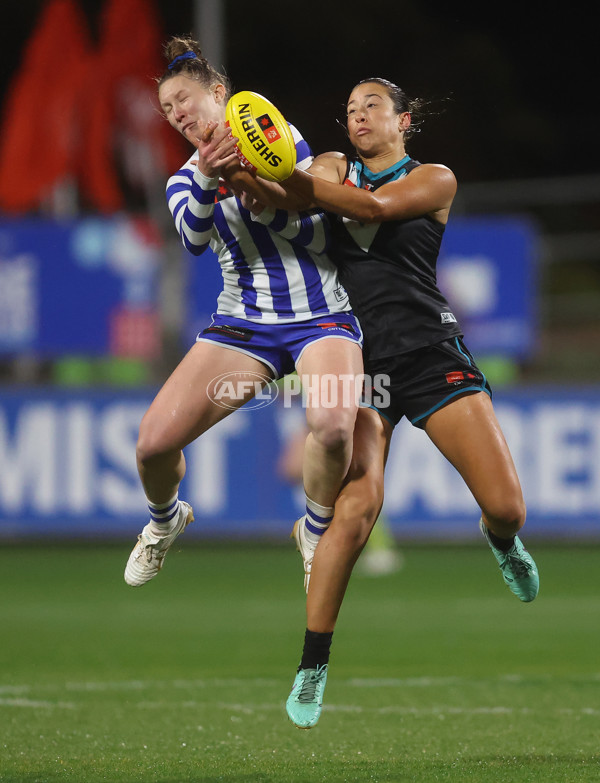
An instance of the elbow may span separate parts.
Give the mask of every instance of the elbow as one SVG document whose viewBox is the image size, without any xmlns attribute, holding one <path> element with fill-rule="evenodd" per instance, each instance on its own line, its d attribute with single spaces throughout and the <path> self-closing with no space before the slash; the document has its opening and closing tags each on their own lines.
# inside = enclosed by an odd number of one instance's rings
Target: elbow
<svg viewBox="0 0 600 783">
<path fill-rule="evenodd" d="M 186 250 L 190 253 L 195 256 L 199 256 L 203 254 L 208 247 L 210 243 L 205 243 L 198 245 L 187 242 L 184 238 L 183 243 Z"/>
<path fill-rule="evenodd" d="M 370 199 L 368 203 L 361 204 L 360 207 L 347 213 L 346 217 L 364 224 L 371 223 L 380 223 L 386 219 L 384 207 L 374 199 Z"/>
<path fill-rule="evenodd" d="M 386 214 L 385 210 L 381 204 L 374 200 L 373 203 L 370 203 L 365 211 L 364 217 L 360 218 L 361 222 L 366 223 L 378 223 L 383 222 L 386 218 Z"/>
<path fill-rule="evenodd" d="M 190 247 L 190 252 L 195 256 L 201 256 L 206 250 L 208 248 L 208 244 L 205 244 L 201 246 L 195 246 L 191 248 Z"/>
<path fill-rule="evenodd" d="M 200 256 L 209 247 L 210 241 L 210 232 L 194 232 L 188 229 L 186 226 L 182 225 L 178 232 L 182 243 L 185 249 L 194 256 Z"/>
</svg>

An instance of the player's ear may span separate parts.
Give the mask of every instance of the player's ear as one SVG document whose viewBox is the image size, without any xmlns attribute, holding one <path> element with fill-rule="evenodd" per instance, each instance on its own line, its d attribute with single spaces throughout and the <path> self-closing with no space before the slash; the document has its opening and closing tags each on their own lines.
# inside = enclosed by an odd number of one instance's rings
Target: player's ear
<svg viewBox="0 0 600 783">
<path fill-rule="evenodd" d="M 411 124 L 411 116 L 410 112 L 402 112 L 398 117 L 398 127 L 401 132 L 407 131 Z"/>
<path fill-rule="evenodd" d="M 226 89 L 224 85 L 218 82 L 213 88 L 213 92 L 216 103 L 221 103 L 225 100 L 226 94 Z"/>
</svg>

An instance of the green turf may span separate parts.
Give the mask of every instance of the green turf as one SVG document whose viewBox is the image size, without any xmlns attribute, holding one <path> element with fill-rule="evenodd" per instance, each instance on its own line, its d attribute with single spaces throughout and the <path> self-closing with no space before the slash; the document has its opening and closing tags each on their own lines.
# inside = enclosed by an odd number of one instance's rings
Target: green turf
<svg viewBox="0 0 600 783">
<path fill-rule="evenodd" d="M 36 783 L 60 781 L 126 783 L 299 783 L 437 781 L 497 783 L 600 781 L 600 641 L 599 548 L 533 547 L 541 574 L 542 589 L 536 602 L 524 606 L 505 587 L 492 556 L 483 543 L 473 548 L 407 548 L 402 572 L 378 579 L 355 574 L 336 632 L 323 716 L 312 732 L 297 731 L 288 721 L 283 708 L 299 657 L 304 625 L 301 563 L 292 548 L 204 547 L 182 540 L 155 581 L 136 590 L 121 582 L 129 547 L 4 547 L 0 552 L 0 782 Z"/>
</svg>

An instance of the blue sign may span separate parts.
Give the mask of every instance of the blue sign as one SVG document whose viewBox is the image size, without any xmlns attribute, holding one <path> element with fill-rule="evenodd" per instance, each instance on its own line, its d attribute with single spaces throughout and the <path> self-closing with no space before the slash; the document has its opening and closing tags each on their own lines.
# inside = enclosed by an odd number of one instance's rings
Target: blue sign
<svg viewBox="0 0 600 783">
<path fill-rule="evenodd" d="M 537 277 L 538 234 L 532 223 L 522 218 L 469 218 L 455 219 L 451 217 L 444 236 L 438 267 L 438 282 L 464 330 L 466 343 L 475 356 L 498 355 L 522 359 L 530 356 L 535 351 L 537 319 Z"/>
<path fill-rule="evenodd" d="M 65 392 L 22 390 L 0 392 L 0 537 L 69 535 L 74 537 L 121 536 L 134 538 L 147 520 L 146 503 L 136 471 L 135 449 L 139 423 L 151 400 L 152 393 Z M 503 390 L 496 395 L 495 408 L 519 473 L 528 510 L 527 536 L 578 538 L 600 535 L 600 389 Z M 301 406 L 290 408 L 280 396 L 263 408 L 242 408 L 208 431 L 186 449 L 187 473 L 180 496 L 193 504 L 196 520 L 185 537 L 265 536 L 286 541 L 292 524 L 302 511 L 302 490 L 284 480 L 279 468 L 282 452 L 304 420 Z M 403 420 L 394 432 L 386 472 L 386 496 L 384 509 L 397 538 L 477 538 L 478 508 L 457 472 L 431 443 L 425 433 Z"/>
<path fill-rule="evenodd" d="M 61 222 L 40 219 L 0 220 L 0 353 L 9 354 L 30 351 L 39 355 L 51 357 L 66 353 L 97 354 L 126 353 L 126 328 L 131 321 L 143 328 L 143 315 L 148 323 L 155 308 L 157 271 L 159 256 L 156 233 L 150 223 L 121 216 L 114 218 L 93 218 Z"/>
</svg>

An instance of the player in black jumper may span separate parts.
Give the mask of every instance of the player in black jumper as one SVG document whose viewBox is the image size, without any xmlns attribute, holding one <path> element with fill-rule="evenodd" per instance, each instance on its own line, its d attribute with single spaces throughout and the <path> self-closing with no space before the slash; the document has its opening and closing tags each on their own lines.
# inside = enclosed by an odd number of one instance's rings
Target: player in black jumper
<svg viewBox="0 0 600 783">
<path fill-rule="evenodd" d="M 390 375 L 390 406 L 362 408 L 356 423 L 352 468 L 336 502 L 334 519 L 313 552 L 302 537 L 302 520 L 294 527 L 297 543 L 311 574 L 307 603 L 307 627 L 303 657 L 286 707 L 291 720 L 302 729 L 314 726 L 320 715 L 332 634 L 352 569 L 367 540 L 382 505 L 384 467 L 393 430 L 403 416 L 422 429 L 462 476 L 481 509 L 480 528 L 497 560 L 507 585 L 523 602 L 535 599 L 540 585 L 536 565 L 517 536 L 526 516 L 524 499 L 511 455 L 492 407 L 490 387 L 463 342 L 461 328 L 436 283 L 436 262 L 457 185 L 453 173 L 443 165 L 421 164 L 407 156 L 405 142 L 412 132 L 411 103 L 401 89 L 386 80 L 375 78 L 357 84 L 347 103 L 347 132 L 357 154 L 355 160 L 334 152 L 317 156 L 308 173 L 295 171 L 284 186 L 331 213 L 334 235 L 330 254 L 339 266 L 341 278 L 365 334 L 365 371 L 368 376 Z"/>
</svg>

